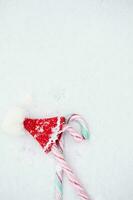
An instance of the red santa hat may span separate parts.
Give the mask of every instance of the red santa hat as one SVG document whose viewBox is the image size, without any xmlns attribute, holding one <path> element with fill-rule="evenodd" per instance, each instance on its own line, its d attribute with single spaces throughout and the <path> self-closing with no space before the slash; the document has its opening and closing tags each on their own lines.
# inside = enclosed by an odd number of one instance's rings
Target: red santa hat
<svg viewBox="0 0 133 200">
<path fill-rule="evenodd" d="M 24 134 L 24 132 L 30 133 L 37 141 L 43 148 L 46 153 L 50 152 L 53 145 L 53 144 L 58 143 L 61 138 L 63 125 L 65 124 L 65 117 L 61 116 L 52 117 L 48 118 L 38 119 L 31 118 L 27 118 L 27 114 L 23 108 L 17 107 L 12 109 L 7 113 L 7 114 L 3 123 L 3 129 L 7 132 L 11 134 Z"/>
</svg>

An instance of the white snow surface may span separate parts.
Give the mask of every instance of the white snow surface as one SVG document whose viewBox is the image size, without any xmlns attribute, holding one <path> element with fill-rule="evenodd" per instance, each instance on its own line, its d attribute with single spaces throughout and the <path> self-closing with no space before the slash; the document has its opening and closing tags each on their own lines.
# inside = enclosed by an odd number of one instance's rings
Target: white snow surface
<svg viewBox="0 0 133 200">
<path fill-rule="evenodd" d="M 91 135 L 90 140 L 79 144 L 75 142 L 71 136 L 65 135 L 65 157 L 87 190 L 94 200 L 133 200 L 133 92 L 133 1 L 129 0 L 93 0 L 66 0 L 37 0 L 0 0 L 0 89 L 1 93 L 0 100 L 0 126 L 2 123 L 4 116 L 11 107 L 21 105 L 33 117 L 53 116 L 58 114 L 67 116 L 74 112 L 83 115 L 89 124 Z M 54 190 L 55 164 L 53 156 L 44 154 L 40 147 L 35 140 L 27 134 L 15 136 L 7 135 L 0 127 L 0 200 L 54 200 Z M 64 200 L 70 200 L 79 199 L 66 178 L 64 180 Z M 30 94 L 33 98 L 31 102 Z"/>
</svg>

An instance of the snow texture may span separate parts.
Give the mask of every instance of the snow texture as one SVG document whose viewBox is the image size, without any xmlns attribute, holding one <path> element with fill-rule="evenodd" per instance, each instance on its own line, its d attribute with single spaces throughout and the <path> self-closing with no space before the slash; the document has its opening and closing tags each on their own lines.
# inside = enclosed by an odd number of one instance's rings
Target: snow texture
<svg viewBox="0 0 133 200">
<path fill-rule="evenodd" d="M 10 108 L 15 106 L 23 105 L 29 114 L 36 117 L 49 116 L 59 114 L 67 116 L 72 113 L 78 113 L 84 116 L 89 124 L 91 135 L 90 140 L 80 144 L 76 143 L 71 137 L 66 135 L 65 140 L 65 154 L 66 158 L 71 165 L 94 200 L 133 200 L 133 122 L 133 58 L 132 54 L 133 46 L 133 1 L 129 0 L 93 0 L 66 0 L 37 0 L 0 0 L 0 89 L 1 93 L 0 104 L 0 124 L 2 124 L 3 117 Z M 54 200 L 54 188 L 55 162 L 52 155 L 47 156 L 42 152 L 40 147 L 33 138 L 28 135 L 16 136 L 7 135 L 0 128 L 0 200 Z M 78 198 L 65 177 L 64 184 L 64 200 L 73 200 Z M 25 95 L 33 95 L 33 101 L 30 103 L 30 96 L 27 96 L 29 103 L 24 104 Z"/>
</svg>

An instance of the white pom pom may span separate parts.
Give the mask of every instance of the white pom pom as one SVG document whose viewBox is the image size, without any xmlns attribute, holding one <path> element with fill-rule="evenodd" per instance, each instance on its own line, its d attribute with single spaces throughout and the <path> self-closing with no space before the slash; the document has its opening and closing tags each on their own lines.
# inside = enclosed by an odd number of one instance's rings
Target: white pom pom
<svg viewBox="0 0 133 200">
<path fill-rule="evenodd" d="M 8 112 L 3 122 L 3 123 L 2 127 L 4 131 L 10 134 L 17 135 L 19 134 L 20 135 L 24 134 L 23 122 L 25 117 L 25 113 L 24 109 L 23 109 L 19 107 L 16 107 L 12 109 L 8 111 Z"/>
</svg>

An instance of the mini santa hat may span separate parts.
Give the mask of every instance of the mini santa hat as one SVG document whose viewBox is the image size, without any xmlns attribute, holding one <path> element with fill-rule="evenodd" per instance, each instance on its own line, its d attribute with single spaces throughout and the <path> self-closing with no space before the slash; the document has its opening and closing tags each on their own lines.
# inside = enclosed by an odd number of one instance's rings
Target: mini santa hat
<svg viewBox="0 0 133 200">
<path fill-rule="evenodd" d="M 37 141 L 42 147 L 44 150 L 44 151 L 48 153 L 51 149 L 53 145 L 53 144 L 58 143 L 61 138 L 63 125 L 65 124 L 65 117 L 61 116 L 52 117 L 48 118 L 43 118 L 39 119 L 31 118 L 26 117 L 26 113 L 27 114 L 24 109 L 20 107 L 15 107 L 17 108 L 14 108 L 9 111 L 8 112 L 3 123 L 3 130 L 7 131 L 6 132 L 14 135 L 19 134 L 23 134 L 24 132 L 25 131 L 31 134 Z"/>
<path fill-rule="evenodd" d="M 39 143 L 42 147 L 43 147 L 44 151 L 48 153 L 51 149 L 53 145 L 53 144 L 58 143 L 61 138 L 63 125 L 65 122 L 65 117 L 61 116 L 62 117 L 54 117 L 41 119 L 37 119 L 25 118 L 23 122 L 24 127 Z"/>
</svg>

